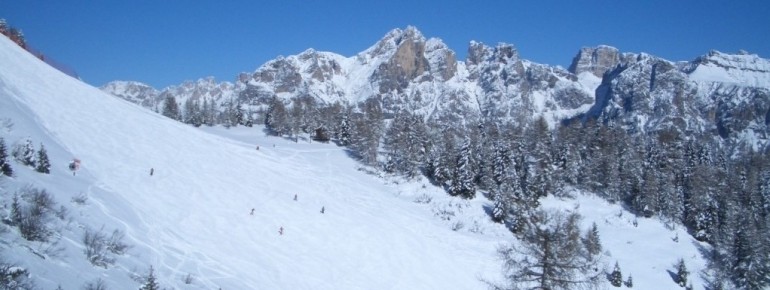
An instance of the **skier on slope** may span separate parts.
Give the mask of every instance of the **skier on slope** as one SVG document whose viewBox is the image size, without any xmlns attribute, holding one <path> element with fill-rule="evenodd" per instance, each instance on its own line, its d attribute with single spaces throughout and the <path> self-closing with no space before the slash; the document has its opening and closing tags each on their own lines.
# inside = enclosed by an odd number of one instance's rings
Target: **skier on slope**
<svg viewBox="0 0 770 290">
<path fill-rule="evenodd" d="M 69 168 L 72 172 L 74 177 L 76 174 L 76 173 L 80 166 L 80 160 L 76 158 L 74 158 L 72 162 L 69 164 Z"/>
</svg>

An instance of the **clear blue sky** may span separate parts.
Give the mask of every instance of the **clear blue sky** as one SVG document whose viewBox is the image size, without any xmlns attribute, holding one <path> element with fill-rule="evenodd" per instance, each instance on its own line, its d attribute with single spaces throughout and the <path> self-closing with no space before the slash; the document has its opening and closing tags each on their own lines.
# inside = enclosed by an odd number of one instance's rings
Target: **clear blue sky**
<svg viewBox="0 0 770 290">
<path fill-rule="evenodd" d="M 671 60 L 690 60 L 713 49 L 731 53 L 743 49 L 766 58 L 770 57 L 770 0 L 729 1 L 649 0 L 645 1 L 591 0 L 498 1 L 476 0 L 437 1 L 401 0 L 377 1 L 346 0 L 342 1 L 292 0 L 267 1 L 99 0 L 0 0 L 0 17 L 22 30 L 30 44 L 50 57 L 72 68 L 89 84 L 100 86 L 111 80 L 137 80 L 159 88 L 212 75 L 218 80 L 234 81 L 239 72 L 251 72 L 267 61 L 281 55 L 293 55 L 310 48 L 352 56 L 372 45 L 391 29 L 414 25 L 427 37 L 439 37 L 464 61 L 469 41 L 474 40 L 493 45 L 502 42 L 515 44 L 522 57 L 536 62 L 567 67 L 580 47 L 607 44 L 628 52 L 645 52 Z"/>
</svg>

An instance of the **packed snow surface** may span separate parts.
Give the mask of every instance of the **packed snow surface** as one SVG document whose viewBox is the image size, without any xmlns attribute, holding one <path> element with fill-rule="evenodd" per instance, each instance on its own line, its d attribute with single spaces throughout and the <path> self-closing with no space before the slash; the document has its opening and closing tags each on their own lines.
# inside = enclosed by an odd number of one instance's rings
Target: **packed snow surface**
<svg viewBox="0 0 770 290">
<path fill-rule="evenodd" d="M 28 183 L 48 190 L 61 205 L 69 208 L 69 223 L 61 229 L 60 254 L 39 254 L 47 245 L 20 240 L 15 232 L 2 234 L 2 255 L 26 268 L 42 288 L 78 289 L 85 283 L 101 277 L 111 289 L 132 289 L 140 284 L 130 277 L 153 266 L 161 286 L 181 289 L 429 289 L 487 289 L 483 280 L 500 281 L 501 262 L 496 258 L 497 246 L 515 241 L 503 226 L 490 222 L 484 208 L 491 205 L 483 196 L 469 201 L 450 197 L 424 180 L 409 181 L 382 176 L 352 160 L 344 149 L 333 145 L 265 136 L 261 128 L 193 128 L 109 95 L 58 72 L 0 37 L 0 119 L 14 123 L 0 129 L 0 134 L 9 146 L 26 137 L 45 145 L 53 165 L 51 175 L 43 175 L 14 162 L 16 176 L 1 183 L 3 199 Z M 631 215 L 620 207 L 577 193 L 575 199 L 546 199 L 546 207 L 580 211 L 585 217 L 585 227 L 596 221 L 604 244 L 607 269 L 617 261 L 634 276 L 635 289 L 680 289 L 668 275 L 677 259 L 684 258 L 693 274 L 704 268 L 695 243 L 680 229 L 668 230 L 656 219 L 639 219 L 637 228 L 630 225 Z M 82 234 L 86 228 L 123 231 L 132 248 L 107 269 L 90 266 L 82 252 Z M 83 162 L 76 176 L 66 166 L 75 157 Z M 83 205 L 70 202 L 73 197 L 87 195 L 88 199 Z M 697 274 L 692 276 L 698 289 L 702 283 Z M 188 275 L 193 278 L 189 285 L 184 280 Z"/>
</svg>

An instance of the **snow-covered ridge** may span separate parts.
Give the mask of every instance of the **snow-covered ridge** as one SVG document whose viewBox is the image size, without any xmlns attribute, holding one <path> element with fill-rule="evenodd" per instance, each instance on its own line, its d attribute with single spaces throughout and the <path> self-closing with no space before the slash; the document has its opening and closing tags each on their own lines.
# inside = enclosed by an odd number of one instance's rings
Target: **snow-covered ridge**
<svg viewBox="0 0 770 290">
<path fill-rule="evenodd" d="M 690 78 L 695 81 L 712 83 L 718 82 L 750 87 L 763 87 L 767 88 L 770 84 L 770 60 L 761 58 L 755 54 L 728 54 L 717 51 L 711 51 L 706 55 L 702 56 L 691 62 L 684 72 L 690 73 Z"/>
</svg>

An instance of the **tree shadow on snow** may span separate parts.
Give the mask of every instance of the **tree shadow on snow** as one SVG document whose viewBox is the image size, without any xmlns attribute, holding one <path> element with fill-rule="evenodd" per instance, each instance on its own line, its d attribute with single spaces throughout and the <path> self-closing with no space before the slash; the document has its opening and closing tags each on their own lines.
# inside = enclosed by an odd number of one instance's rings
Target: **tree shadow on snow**
<svg viewBox="0 0 770 290">
<path fill-rule="evenodd" d="M 666 271 L 669 275 L 674 283 L 678 283 L 678 274 L 670 270 L 666 270 Z"/>
</svg>

